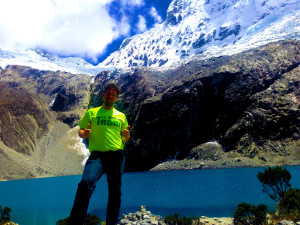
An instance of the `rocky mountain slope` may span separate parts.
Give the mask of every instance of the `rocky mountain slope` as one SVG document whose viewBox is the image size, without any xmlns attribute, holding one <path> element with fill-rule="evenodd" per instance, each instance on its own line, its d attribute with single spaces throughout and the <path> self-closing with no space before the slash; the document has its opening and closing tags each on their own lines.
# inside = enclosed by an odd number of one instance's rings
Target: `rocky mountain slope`
<svg viewBox="0 0 300 225">
<path fill-rule="evenodd" d="M 96 94 L 101 93 L 103 84 L 111 79 L 116 79 L 122 88 L 123 93 L 119 98 L 118 108 L 126 112 L 131 126 L 132 139 L 127 145 L 127 170 L 148 170 L 161 163 L 173 159 L 198 159 L 195 166 L 185 162 L 187 168 L 203 167 L 207 162 L 207 167 L 220 167 L 282 164 L 287 163 L 296 164 L 299 157 L 299 70 L 300 60 L 299 56 L 300 42 L 294 40 L 274 43 L 238 54 L 204 60 L 195 59 L 175 69 L 164 71 L 146 68 L 141 68 L 122 74 L 117 71 L 100 73 L 96 78 L 92 87 L 91 106 Z M 179 164 L 180 169 L 185 167 Z"/>
<path fill-rule="evenodd" d="M 81 173 L 82 167 L 80 163 L 83 157 L 81 152 L 77 152 L 74 146 L 77 142 L 73 140 L 75 135 L 70 135 L 70 128 L 75 126 L 87 107 L 89 96 L 90 80 L 90 76 L 86 75 L 75 75 L 64 72 L 41 71 L 27 67 L 17 66 L 10 66 L 0 72 L 0 161 L 1 169 L 0 180 L 6 179 L 42 176 L 61 175 Z"/>
<path fill-rule="evenodd" d="M 81 173 L 83 160 L 88 154 L 85 145 L 77 136 L 77 122 L 87 108 L 102 105 L 101 98 L 105 83 L 113 79 L 121 86 L 121 93 L 115 107 L 125 113 L 131 126 L 131 139 L 126 146 L 126 171 L 133 171 L 167 169 L 223 168 L 230 167 L 280 165 L 297 165 L 299 161 L 299 122 L 300 40 L 287 40 L 273 43 L 238 54 L 207 59 L 195 58 L 173 69 L 165 70 L 143 67 L 126 70 L 109 70 L 100 72 L 94 79 L 93 84 L 89 75 L 76 75 L 64 72 L 43 71 L 21 66 L 10 66 L 0 72 L 0 152 L 1 180 L 10 179 L 73 174 Z"/>
</svg>

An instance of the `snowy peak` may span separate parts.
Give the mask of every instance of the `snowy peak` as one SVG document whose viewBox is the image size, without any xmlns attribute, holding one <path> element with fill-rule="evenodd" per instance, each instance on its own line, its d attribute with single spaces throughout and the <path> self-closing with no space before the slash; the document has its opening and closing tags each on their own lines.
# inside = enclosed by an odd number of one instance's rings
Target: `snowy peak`
<svg viewBox="0 0 300 225">
<path fill-rule="evenodd" d="M 268 43 L 268 42 L 300 37 L 300 17 L 299 13 L 300 5 L 300 0 L 288 0 L 284 2 L 277 0 L 231 0 L 227 1 L 219 0 L 201 0 L 197 1 L 189 0 L 173 0 L 170 5 L 167 11 L 167 17 L 163 24 L 160 24 L 142 34 L 125 39 L 118 51 L 110 55 L 101 65 L 121 68 L 141 65 L 151 67 L 168 67 L 173 63 L 192 57 L 196 55 L 205 58 L 214 56 L 227 55 L 232 54 Z"/>
<path fill-rule="evenodd" d="M 98 66 L 94 66 L 88 63 L 84 59 L 77 57 L 61 57 L 55 56 L 50 54 L 45 51 L 37 49 L 32 49 L 4 50 L 0 49 L 0 67 L 4 69 L 9 65 L 17 65 L 28 66 L 37 69 L 42 70 L 59 71 L 63 71 L 75 74 L 82 74 L 95 75 L 101 71 L 105 69 Z"/>
<path fill-rule="evenodd" d="M 299 6 L 300 0 L 288 0 L 284 2 L 277 0 L 231 0 L 227 1 L 221 0 L 207 0 L 203 1 L 181 0 L 173 0 L 167 11 L 167 18 L 165 22 L 166 25 L 176 25 L 183 21 L 188 20 L 189 17 L 193 17 L 193 19 L 199 18 L 201 22 L 205 21 L 208 24 L 214 25 L 214 27 L 219 27 L 237 23 L 245 25 L 253 25 L 271 14 L 276 18 L 290 13 L 300 8 Z M 204 24 L 198 24 L 201 27 L 206 25 Z"/>
</svg>

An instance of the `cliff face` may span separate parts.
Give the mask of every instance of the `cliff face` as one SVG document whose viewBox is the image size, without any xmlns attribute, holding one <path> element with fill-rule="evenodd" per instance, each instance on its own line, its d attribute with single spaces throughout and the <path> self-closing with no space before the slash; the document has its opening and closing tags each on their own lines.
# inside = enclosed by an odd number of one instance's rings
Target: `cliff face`
<svg viewBox="0 0 300 225">
<path fill-rule="evenodd" d="M 88 106 L 90 82 L 90 76 L 86 75 L 74 75 L 69 73 L 63 72 L 42 71 L 28 67 L 18 66 L 10 66 L 1 72 L 0 81 L 5 86 L 13 88 L 15 90 L 21 89 L 43 100 L 46 104 L 45 108 L 58 113 L 56 118 L 66 123 L 71 127 L 75 126 L 80 118 L 83 111 Z"/>
<path fill-rule="evenodd" d="M 127 170 L 147 170 L 171 158 L 183 159 L 189 156 L 191 149 L 209 141 L 217 141 L 222 147 L 224 153 L 236 152 L 239 157 L 245 157 L 262 163 L 271 163 L 271 156 L 275 154 L 285 156 L 294 154 L 299 147 L 299 83 L 300 45 L 299 41 L 285 41 L 272 44 L 229 57 L 221 57 L 203 61 L 196 59 L 173 70 L 163 72 L 146 69 L 137 69 L 128 74 L 108 73 L 103 73 L 98 76 L 94 84 L 94 93 L 102 92 L 98 85 L 102 85 L 108 80 L 113 78 L 117 80 L 122 90 L 117 107 L 127 114 L 131 128 L 132 139 L 127 145 Z"/>
</svg>

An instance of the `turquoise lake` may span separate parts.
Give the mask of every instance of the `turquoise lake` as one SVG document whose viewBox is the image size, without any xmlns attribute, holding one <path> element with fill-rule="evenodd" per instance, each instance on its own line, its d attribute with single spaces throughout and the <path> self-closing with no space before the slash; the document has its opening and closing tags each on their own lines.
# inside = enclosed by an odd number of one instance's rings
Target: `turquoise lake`
<svg viewBox="0 0 300 225">
<path fill-rule="evenodd" d="M 125 214 L 138 211 L 141 205 L 145 205 L 146 209 L 157 215 L 165 216 L 169 214 L 178 213 L 183 216 L 201 216 L 216 217 L 227 216 L 232 217 L 239 203 L 246 202 L 255 205 L 262 204 L 266 204 L 269 210 L 275 209 L 275 202 L 262 192 L 262 186 L 256 176 L 259 170 L 263 172 L 264 168 L 240 168 L 235 169 L 196 170 L 186 171 L 169 171 L 124 173 L 123 177 L 121 214 Z M 0 206 L 4 207 L 8 207 L 12 209 L 11 215 L 13 221 L 21 225 L 54 225 L 60 219 L 67 217 L 70 213 L 78 183 L 81 179 L 81 175 L 76 176 L 71 176 L 47 178 L 6 181 L 0 182 Z M 107 187 L 106 176 L 103 176 L 99 182 L 90 202 L 89 213 L 94 214 L 105 220 L 106 207 L 108 191 Z M 293 188 L 300 188 L 300 166 L 294 167 L 286 167 L 292 175 L 291 183 Z"/>
</svg>

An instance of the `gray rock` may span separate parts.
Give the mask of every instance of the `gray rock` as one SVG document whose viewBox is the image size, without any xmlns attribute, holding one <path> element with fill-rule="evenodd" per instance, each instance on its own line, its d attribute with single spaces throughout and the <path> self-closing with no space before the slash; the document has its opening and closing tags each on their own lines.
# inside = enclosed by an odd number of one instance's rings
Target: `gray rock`
<svg viewBox="0 0 300 225">
<path fill-rule="evenodd" d="M 283 220 L 281 221 L 280 221 L 275 225 L 294 225 L 294 222 L 293 221 Z"/>
<path fill-rule="evenodd" d="M 146 208 L 143 204 L 140 208 L 141 213 L 142 212 L 146 212 Z"/>
<path fill-rule="evenodd" d="M 131 221 L 126 219 L 121 219 L 120 224 L 121 225 L 131 224 L 130 223 Z"/>
<path fill-rule="evenodd" d="M 138 215 L 134 215 L 132 218 L 133 221 L 138 221 L 140 219 L 136 216 Z"/>
<path fill-rule="evenodd" d="M 145 215 L 145 213 L 142 217 L 143 220 L 147 220 L 151 218 L 150 217 L 149 215 Z"/>
</svg>

